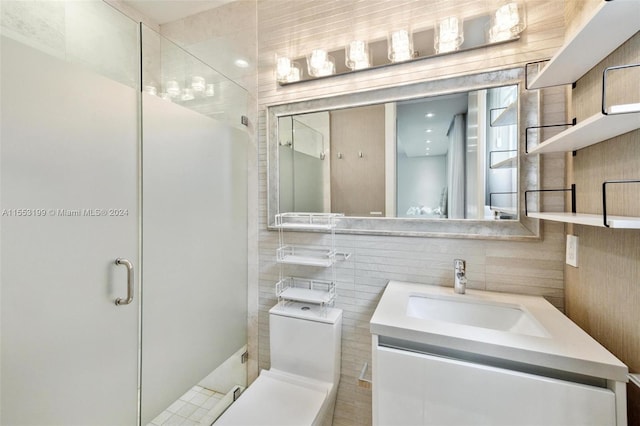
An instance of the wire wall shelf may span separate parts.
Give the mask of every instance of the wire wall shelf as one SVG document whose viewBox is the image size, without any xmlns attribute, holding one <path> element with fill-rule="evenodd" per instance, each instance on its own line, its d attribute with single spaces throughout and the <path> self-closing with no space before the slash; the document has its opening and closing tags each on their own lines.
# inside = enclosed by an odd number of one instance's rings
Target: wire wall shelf
<svg viewBox="0 0 640 426">
<path fill-rule="evenodd" d="M 350 253 L 336 251 L 335 242 L 336 221 L 344 215 L 331 213 L 304 213 L 292 212 L 277 214 L 275 220 L 279 235 L 279 246 L 276 250 L 276 261 L 279 265 L 279 280 L 275 286 L 275 292 L 278 299 L 278 303 L 299 302 L 318 305 L 322 308 L 334 305 L 336 294 L 336 283 L 335 262 L 339 260 L 346 260 L 350 257 Z M 285 241 L 285 231 L 323 231 L 329 234 L 328 244 L 312 246 L 289 244 Z M 331 279 L 322 279 L 287 276 L 284 269 L 288 265 L 296 265 L 312 267 L 329 268 Z M 324 276 L 328 275 L 325 271 Z"/>
</svg>

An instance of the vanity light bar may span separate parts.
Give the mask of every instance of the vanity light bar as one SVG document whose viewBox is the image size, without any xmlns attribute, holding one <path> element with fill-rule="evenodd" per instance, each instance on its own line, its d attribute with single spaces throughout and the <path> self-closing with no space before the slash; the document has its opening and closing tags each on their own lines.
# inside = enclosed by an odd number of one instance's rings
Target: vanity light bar
<svg viewBox="0 0 640 426">
<path fill-rule="evenodd" d="M 481 16 L 467 19 L 457 16 L 449 16 L 439 20 L 432 26 L 414 33 L 408 26 L 394 29 L 388 33 L 385 40 L 367 41 L 360 38 L 352 39 L 343 49 L 331 51 L 323 48 L 316 48 L 303 57 L 292 59 L 288 56 L 276 56 L 276 81 L 282 86 L 298 82 L 376 68 L 433 57 L 456 52 L 461 52 L 497 44 L 519 40 L 519 35 L 526 27 L 525 7 L 523 0 L 511 1 L 507 0 L 494 12 Z M 414 46 L 414 40 L 435 40 L 432 46 Z M 481 42 L 465 42 L 465 32 L 469 33 L 468 40 L 484 40 Z M 386 51 L 387 62 L 382 63 L 383 51 Z M 306 62 L 305 71 L 296 61 Z M 342 58 L 344 54 L 344 62 L 336 63 L 335 58 Z"/>
</svg>

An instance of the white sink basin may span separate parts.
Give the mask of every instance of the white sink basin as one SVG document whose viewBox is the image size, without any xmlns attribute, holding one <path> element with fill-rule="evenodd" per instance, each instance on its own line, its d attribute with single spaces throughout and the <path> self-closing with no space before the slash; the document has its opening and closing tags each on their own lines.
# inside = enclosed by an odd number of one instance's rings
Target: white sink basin
<svg viewBox="0 0 640 426">
<path fill-rule="evenodd" d="M 547 301 L 541 297 L 467 289 L 466 294 L 455 294 L 452 287 L 443 287 L 421 284 L 390 281 L 385 290 L 370 321 L 370 330 L 382 343 L 392 347 L 408 347 L 412 350 L 443 353 L 446 357 L 452 354 L 471 354 L 488 359 L 539 367 L 592 377 L 598 377 L 626 383 L 628 370 L 626 366 Z"/>
<path fill-rule="evenodd" d="M 435 321 L 440 321 L 509 332 L 542 337 L 547 337 L 548 333 L 530 314 L 517 305 L 491 302 L 461 296 L 456 298 L 444 296 L 418 296 L 414 295 L 409 297 L 406 311 L 406 315 L 410 317 Z"/>
</svg>

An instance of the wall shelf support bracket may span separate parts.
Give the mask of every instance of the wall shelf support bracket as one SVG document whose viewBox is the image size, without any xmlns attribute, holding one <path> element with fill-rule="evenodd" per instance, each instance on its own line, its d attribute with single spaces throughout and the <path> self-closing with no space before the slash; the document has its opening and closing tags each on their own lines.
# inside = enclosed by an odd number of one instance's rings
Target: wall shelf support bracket
<svg viewBox="0 0 640 426">
<path fill-rule="evenodd" d="M 558 127 L 575 126 L 577 123 L 577 119 L 574 117 L 570 123 L 555 124 L 551 125 L 533 126 L 526 127 L 525 132 L 525 153 L 529 154 L 529 141 L 528 139 L 529 131 L 535 129 Z"/>
<path fill-rule="evenodd" d="M 640 180 L 611 180 L 603 182 L 602 187 L 602 192 L 603 212 L 603 216 L 604 226 L 608 228 L 609 226 L 607 218 L 607 211 L 606 188 L 607 184 L 619 184 L 636 183 L 640 183 Z"/>
<path fill-rule="evenodd" d="M 525 215 L 528 215 L 528 193 L 536 192 L 571 192 L 571 213 L 576 213 L 576 185 L 572 183 L 570 188 L 560 189 L 550 189 L 528 190 L 525 191 Z"/>
</svg>

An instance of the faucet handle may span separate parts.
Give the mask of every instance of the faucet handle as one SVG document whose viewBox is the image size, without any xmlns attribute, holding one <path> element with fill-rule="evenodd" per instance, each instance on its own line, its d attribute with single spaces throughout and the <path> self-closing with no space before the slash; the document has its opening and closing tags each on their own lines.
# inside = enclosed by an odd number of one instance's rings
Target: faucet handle
<svg viewBox="0 0 640 426">
<path fill-rule="evenodd" d="M 466 268 L 466 264 L 465 260 L 461 259 L 454 259 L 454 268 L 456 271 L 460 271 L 464 273 Z"/>
</svg>

